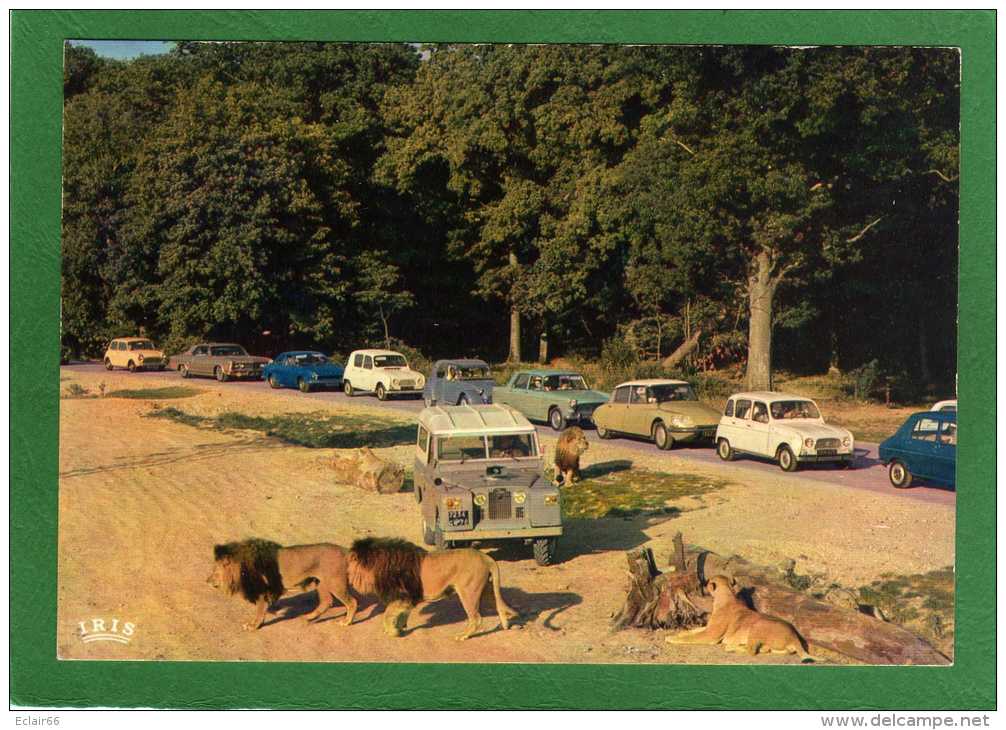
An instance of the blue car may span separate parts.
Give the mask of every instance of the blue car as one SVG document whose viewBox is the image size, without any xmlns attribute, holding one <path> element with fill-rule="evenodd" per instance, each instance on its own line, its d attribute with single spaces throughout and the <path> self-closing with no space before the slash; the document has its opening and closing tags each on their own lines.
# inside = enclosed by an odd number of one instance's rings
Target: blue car
<svg viewBox="0 0 1006 730">
<path fill-rule="evenodd" d="M 317 389 L 342 387 L 344 367 L 332 361 L 325 355 L 316 351 L 292 351 L 279 354 L 263 370 L 263 376 L 272 388 L 295 387 L 306 393 Z"/>
<path fill-rule="evenodd" d="M 887 467 L 891 484 L 898 488 L 908 488 L 916 478 L 947 487 L 954 486 L 956 481 L 956 451 L 957 437 L 956 412 L 938 412 L 929 411 L 912 414 L 895 434 L 881 443 L 879 447 L 879 458 Z"/>
<path fill-rule="evenodd" d="M 477 359 L 448 359 L 436 361 L 424 387 L 423 398 L 427 407 L 438 404 L 444 405 L 491 404 L 494 381 L 491 376 L 489 365 L 484 361 Z"/>
</svg>

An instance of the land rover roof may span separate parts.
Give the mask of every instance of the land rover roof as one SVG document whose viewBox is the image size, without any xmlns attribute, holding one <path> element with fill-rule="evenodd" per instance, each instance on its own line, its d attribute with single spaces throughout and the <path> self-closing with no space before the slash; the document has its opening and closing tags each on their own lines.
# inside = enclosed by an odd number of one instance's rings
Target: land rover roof
<svg viewBox="0 0 1006 730">
<path fill-rule="evenodd" d="M 419 416 L 419 423 L 431 433 L 435 435 L 444 434 L 510 434 L 535 432 L 535 428 L 523 415 L 508 406 L 499 404 L 477 405 L 447 406 L 436 406 L 424 409 Z"/>
</svg>

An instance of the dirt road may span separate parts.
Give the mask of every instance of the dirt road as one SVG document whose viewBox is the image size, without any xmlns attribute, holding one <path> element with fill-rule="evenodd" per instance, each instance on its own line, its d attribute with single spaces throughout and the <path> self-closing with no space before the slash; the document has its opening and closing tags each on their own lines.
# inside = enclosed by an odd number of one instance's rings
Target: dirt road
<svg viewBox="0 0 1006 730">
<path fill-rule="evenodd" d="M 379 496 L 334 483 L 327 465 L 333 450 L 294 447 L 254 432 L 219 432 L 146 417 L 156 403 L 144 400 L 85 397 L 61 400 L 58 626 L 58 654 L 63 658 L 210 660 L 250 659 L 401 662 L 732 663 L 756 661 L 711 647 L 667 646 L 660 632 L 609 632 L 609 618 L 624 597 L 624 550 L 649 544 L 664 565 L 675 531 L 719 553 L 737 553 L 766 566 L 795 558 L 800 574 L 819 574 L 848 586 L 864 585 L 885 573 L 920 573 L 954 563 L 954 500 L 912 498 L 904 493 L 823 481 L 812 473 L 789 474 L 745 462 L 707 464 L 687 450 L 666 454 L 644 444 L 616 440 L 592 445 L 584 465 L 627 459 L 635 467 L 702 475 L 731 482 L 719 491 L 674 502 L 677 514 L 568 521 L 559 564 L 542 569 L 519 547 L 489 551 L 501 562 L 505 598 L 523 614 L 515 630 L 500 632 L 489 598 L 483 606 L 483 633 L 467 642 L 454 642 L 465 616 L 455 597 L 416 610 L 402 639 L 386 639 L 375 616 L 381 608 L 365 600 L 357 623 L 348 628 L 331 619 L 309 626 L 298 617 L 312 609 L 313 594 L 283 600 L 284 614 L 253 634 L 239 629 L 253 609 L 206 586 L 213 544 L 255 535 L 286 544 L 331 541 L 346 545 L 365 535 L 397 535 L 420 543 L 420 524 L 412 494 Z M 201 393 L 169 404 L 201 416 L 233 411 L 256 415 L 325 410 L 410 416 L 371 399 L 271 390 L 263 384 L 224 383 L 187 381 Z M 75 382 L 95 394 L 100 381 L 109 389 L 165 386 L 175 375 L 110 373 L 86 365 L 62 368 L 63 389 Z M 135 624 L 129 644 L 82 641 L 80 623 L 96 618 Z M 409 464 L 410 445 L 379 449 L 381 456 Z M 757 662 L 787 662 L 789 657 L 757 657 Z M 550 449 L 555 437 L 545 432 L 542 442 Z"/>
</svg>

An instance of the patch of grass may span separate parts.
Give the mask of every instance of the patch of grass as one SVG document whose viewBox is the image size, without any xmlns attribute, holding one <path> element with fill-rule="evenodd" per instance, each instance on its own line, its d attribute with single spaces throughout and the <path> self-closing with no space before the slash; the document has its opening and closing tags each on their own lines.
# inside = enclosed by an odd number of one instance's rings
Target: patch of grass
<svg viewBox="0 0 1006 730">
<path fill-rule="evenodd" d="M 86 397 L 90 394 L 89 390 L 78 383 L 72 381 L 63 392 L 62 397 L 65 398 L 81 398 Z"/>
<path fill-rule="evenodd" d="M 170 387 L 139 389 L 125 389 L 109 391 L 104 397 L 115 398 L 138 399 L 172 399 L 187 398 L 200 394 L 200 390 L 194 388 L 182 386 L 168 386 Z"/>
<path fill-rule="evenodd" d="M 364 446 L 379 448 L 413 443 L 416 436 L 415 426 L 376 416 L 318 413 L 286 414 L 268 417 L 252 416 L 235 412 L 226 412 L 214 417 L 199 416 L 171 407 L 156 410 L 148 416 L 168 419 L 187 425 L 216 430 L 253 430 L 294 445 L 310 448 L 358 448 Z"/>
<path fill-rule="evenodd" d="M 951 657 L 953 652 L 955 594 L 955 575 L 953 567 L 945 567 L 928 573 L 908 575 L 884 574 L 881 579 L 858 589 L 861 602 L 880 608 L 887 619 L 908 629 L 928 640 L 944 653 Z"/>
<path fill-rule="evenodd" d="M 561 488 L 563 510 L 565 517 L 593 519 L 642 515 L 675 514 L 678 508 L 668 506 L 668 502 L 682 497 L 706 494 L 722 488 L 729 482 L 708 477 L 686 474 L 671 474 L 624 467 L 611 468 L 609 462 L 584 469 L 582 481 Z"/>
</svg>

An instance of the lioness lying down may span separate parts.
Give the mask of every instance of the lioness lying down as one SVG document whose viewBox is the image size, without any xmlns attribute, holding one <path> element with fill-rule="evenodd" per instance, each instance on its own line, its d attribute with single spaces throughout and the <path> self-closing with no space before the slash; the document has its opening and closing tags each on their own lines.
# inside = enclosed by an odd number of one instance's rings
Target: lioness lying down
<svg viewBox="0 0 1006 730">
<path fill-rule="evenodd" d="M 755 655 L 761 651 L 781 653 L 796 654 L 804 661 L 813 661 L 811 655 L 807 653 L 806 643 L 793 626 L 784 620 L 762 614 L 749 608 L 734 591 L 734 582 L 728 577 L 720 575 L 709 580 L 705 586 L 713 597 L 713 610 L 705 627 L 689 630 L 667 637 L 667 643 L 688 644 L 722 644 L 728 652 L 746 648 L 748 654 Z"/>
<path fill-rule="evenodd" d="M 239 593 L 257 608 L 254 620 L 243 625 L 246 630 L 254 630 L 262 625 L 268 606 L 285 594 L 289 585 L 305 591 L 317 586 L 319 601 L 317 608 L 305 617 L 310 621 L 317 618 L 333 606 L 333 596 L 348 609 L 343 625 L 351 625 L 358 605 L 350 590 L 362 595 L 373 594 L 386 605 L 384 627 L 388 635 L 399 636 L 407 624 L 409 614 L 415 605 L 445 597 L 451 588 L 457 593 L 468 618 L 465 631 L 456 638 L 463 641 L 477 632 L 481 623 L 480 600 L 490 579 L 502 629 L 509 629 L 509 619 L 517 615 L 505 602 L 501 596 L 499 569 L 495 561 L 479 551 L 471 548 L 430 553 L 404 540 L 367 538 L 355 541 L 349 552 L 337 545 L 325 544 L 284 547 L 272 542 L 255 539 L 215 546 L 214 551 L 215 567 L 206 582 L 231 594 Z"/>
</svg>

